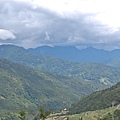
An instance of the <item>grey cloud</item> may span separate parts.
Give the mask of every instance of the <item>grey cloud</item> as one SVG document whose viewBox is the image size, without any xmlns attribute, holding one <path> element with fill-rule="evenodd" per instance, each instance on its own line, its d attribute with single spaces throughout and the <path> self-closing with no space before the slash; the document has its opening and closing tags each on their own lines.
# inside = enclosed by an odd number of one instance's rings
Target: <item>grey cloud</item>
<svg viewBox="0 0 120 120">
<path fill-rule="evenodd" d="M 20 2 L 10 1 L 6 0 L 2 1 L 0 1 L 0 29 L 11 30 L 15 32 L 12 33 L 10 30 L 11 33 L 11 39 L 16 38 L 16 40 L 11 40 L 11 43 L 25 47 L 36 47 L 42 45 L 64 45 L 85 46 L 93 46 L 101 48 L 108 48 L 108 46 L 112 46 L 114 42 L 114 47 L 116 46 L 120 39 L 120 37 L 119 33 L 120 32 L 116 33 L 111 32 L 111 29 L 104 25 L 98 22 L 93 20 L 93 19 L 95 15 L 93 14 L 83 14 L 77 13 L 70 15 L 72 14 L 66 14 L 62 15 L 62 16 L 52 11 L 46 9 L 40 8 L 34 8 L 32 5 Z"/>
</svg>

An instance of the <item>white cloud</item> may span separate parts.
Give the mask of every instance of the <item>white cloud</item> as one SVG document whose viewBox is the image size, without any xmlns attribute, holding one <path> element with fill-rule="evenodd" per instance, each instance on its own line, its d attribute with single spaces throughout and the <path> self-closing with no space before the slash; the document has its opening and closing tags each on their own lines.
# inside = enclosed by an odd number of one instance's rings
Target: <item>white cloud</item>
<svg viewBox="0 0 120 120">
<path fill-rule="evenodd" d="M 73 13 L 77 12 L 84 13 L 92 13 L 96 14 L 96 19 L 103 23 L 104 24 L 106 24 L 113 28 L 120 27 L 120 15 L 119 13 L 120 9 L 119 4 L 119 0 L 26 0 L 28 1 L 24 0 L 15 0 L 18 1 L 25 1 L 31 3 L 31 5 L 38 7 L 41 7 L 49 9 L 55 11 L 60 14 L 63 15 L 65 15 L 67 13 Z"/>
<path fill-rule="evenodd" d="M 34 47 L 44 45 L 73 45 L 82 47 L 83 46 L 96 46 L 99 48 L 109 48 L 108 46 L 112 46 L 110 48 L 115 48 L 115 46 L 120 46 L 120 44 L 118 44 L 120 40 L 120 29 L 119 31 L 120 23 L 120 18 L 118 12 L 119 14 L 118 0 L 104 0 L 10 0 L 12 1 L 6 0 L 1 0 L 0 3 L 0 12 L 1 10 L 0 19 L 0 27 L 4 32 L 0 34 L 0 38 L 5 41 L 10 43 L 15 44 L 26 47 Z M 113 7 L 115 9 L 109 9 Z M 17 38 L 16 40 L 11 40 L 14 39 Z M 8 38 L 9 40 L 8 42 L 7 40 Z M 8 31 L 11 30 L 13 31 Z M 4 33 L 6 32 L 7 34 Z"/>
<path fill-rule="evenodd" d="M 3 40 L 11 39 L 15 39 L 16 37 L 11 31 L 3 29 L 0 29 L 0 39 Z"/>
<path fill-rule="evenodd" d="M 50 40 L 50 36 L 48 32 L 46 30 L 45 35 L 45 40 Z"/>
</svg>

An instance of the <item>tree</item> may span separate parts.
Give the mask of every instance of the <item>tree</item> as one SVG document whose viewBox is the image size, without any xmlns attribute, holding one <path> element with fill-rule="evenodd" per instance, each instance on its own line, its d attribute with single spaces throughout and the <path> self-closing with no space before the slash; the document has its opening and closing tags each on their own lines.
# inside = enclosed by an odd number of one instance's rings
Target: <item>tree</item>
<svg viewBox="0 0 120 120">
<path fill-rule="evenodd" d="M 114 114 L 115 120 L 120 120 L 120 110 L 118 109 L 114 111 Z"/>
<path fill-rule="evenodd" d="M 22 109 L 19 113 L 19 117 L 21 120 L 25 120 L 26 118 L 26 112 L 23 110 Z"/>
<path fill-rule="evenodd" d="M 38 107 L 39 113 L 38 115 L 40 119 L 45 120 L 46 119 L 49 114 L 50 116 L 51 110 L 45 110 L 45 106 L 40 106 Z"/>
</svg>

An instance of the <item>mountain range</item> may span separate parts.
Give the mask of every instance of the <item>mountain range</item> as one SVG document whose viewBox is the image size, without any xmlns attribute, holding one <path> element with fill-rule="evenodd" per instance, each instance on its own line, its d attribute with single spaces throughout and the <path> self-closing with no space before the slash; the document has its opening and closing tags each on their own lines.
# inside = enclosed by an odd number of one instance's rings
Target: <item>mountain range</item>
<svg viewBox="0 0 120 120">
<path fill-rule="evenodd" d="M 89 63 L 83 62 L 85 63 L 74 62 L 62 59 L 56 58 L 56 57 L 40 55 L 35 55 L 30 52 L 27 50 L 21 47 L 10 45 L 1 45 L 0 48 L 0 58 L 8 59 L 8 60 L 21 64 L 26 65 L 35 69 L 41 70 L 45 72 L 48 72 L 52 74 L 56 74 L 68 77 L 70 77 L 82 80 L 90 81 L 98 83 L 102 85 L 106 85 L 110 86 L 116 83 L 117 82 L 119 82 L 119 79 L 120 69 L 108 66 L 103 64 L 93 63 Z"/>
<path fill-rule="evenodd" d="M 51 56 L 59 58 L 68 60 L 76 62 L 89 62 L 102 63 L 108 65 L 114 66 L 115 67 L 119 67 L 120 65 L 117 63 L 119 63 L 120 55 L 120 49 L 116 49 L 111 51 L 107 51 L 102 49 L 98 49 L 91 47 L 85 48 L 87 49 L 82 49 L 80 50 L 73 46 L 56 46 L 52 47 L 48 46 L 40 46 L 42 47 L 32 48 L 28 49 L 30 52 L 36 55 L 40 55 Z"/>
<path fill-rule="evenodd" d="M 0 57 L 13 60 L 16 61 L 23 62 L 23 64 L 26 58 L 24 56 L 29 57 L 31 57 L 30 62 L 32 58 L 33 59 L 37 59 L 39 57 L 40 57 L 46 56 L 53 57 L 70 61 L 77 62 L 91 62 L 104 64 L 115 67 L 120 67 L 120 49 L 116 49 L 111 51 L 107 51 L 102 49 L 98 49 L 90 47 L 89 47 L 85 49 L 80 50 L 73 46 L 56 46 L 52 47 L 48 46 L 43 46 L 35 48 L 24 49 L 23 47 L 20 47 L 12 45 L 0 45 Z M 19 55 L 21 56 L 23 55 L 23 60 L 19 59 Z M 15 54 L 12 53 L 14 52 Z M 37 56 L 37 58 L 36 57 L 34 56 Z"/>
<path fill-rule="evenodd" d="M 74 47 L 62 47 L 58 46 L 54 47 L 45 46 L 34 49 L 25 49 L 25 48 L 12 45 L 0 45 L 0 74 L 1 78 L 0 79 L 1 84 L 0 91 L 0 104 L 2 104 L 0 110 L 14 110 L 22 108 L 28 109 L 33 108 L 40 104 L 47 103 L 48 107 L 54 109 L 52 110 L 57 110 L 65 107 L 69 105 L 83 96 L 87 95 L 96 91 L 98 91 L 112 86 L 119 82 L 120 82 L 119 54 L 119 50 L 108 51 L 102 50 L 98 50 L 94 48 L 90 48 L 79 50 Z"/>
</svg>

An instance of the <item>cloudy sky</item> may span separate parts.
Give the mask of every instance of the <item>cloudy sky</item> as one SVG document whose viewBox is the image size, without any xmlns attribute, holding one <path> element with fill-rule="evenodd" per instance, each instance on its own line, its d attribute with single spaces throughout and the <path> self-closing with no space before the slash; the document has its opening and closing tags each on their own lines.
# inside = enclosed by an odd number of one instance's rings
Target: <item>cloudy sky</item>
<svg viewBox="0 0 120 120">
<path fill-rule="evenodd" d="M 119 3 L 120 5 L 120 0 L 0 0 L 0 44 L 12 44 L 25 47 L 25 48 L 36 47 L 44 45 L 56 46 L 54 45 L 64 46 L 69 45 L 76 46 L 79 48 L 92 47 L 109 50 L 116 49 L 120 49 L 120 10 Z"/>
</svg>

